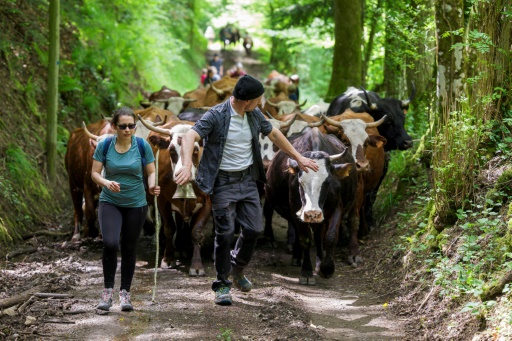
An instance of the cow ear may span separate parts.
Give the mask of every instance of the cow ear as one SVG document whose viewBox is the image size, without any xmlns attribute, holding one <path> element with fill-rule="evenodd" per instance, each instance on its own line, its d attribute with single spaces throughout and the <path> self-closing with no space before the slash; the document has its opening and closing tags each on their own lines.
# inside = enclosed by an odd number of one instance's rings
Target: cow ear
<svg viewBox="0 0 512 341">
<path fill-rule="evenodd" d="M 299 167 L 297 161 L 294 160 L 289 158 L 288 161 L 288 173 L 293 174 L 297 174 L 299 171 Z"/>
<path fill-rule="evenodd" d="M 368 142 L 370 146 L 378 148 L 384 146 L 387 142 L 387 140 L 383 137 L 379 135 L 371 135 L 370 133 L 369 138 L 369 142 Z"/>
<path fill-rule="evenodd" d="M 162 117 L 161 119 L 160 115 L 156 115 L 155 120 L 154 118 L 154 123 L 162 122 Z"/>
<path fill-rule="evenodd" d="M 344 163 L 342 164 L 334 164 L 333 166 L 335 170 L 336 175 L 342 178 L 349 176 L 350 173 L 353 167 L 353 164 L 351 163 Z"/>
<path fill-rule="evenodd" d="M 161 136 L 153 135 L 148 138 L 148 139 L 153 145 L 159 149 L 166 149 L 169 147 L 170 141 L 169 139 L 160 137 Z"/>
</svg>

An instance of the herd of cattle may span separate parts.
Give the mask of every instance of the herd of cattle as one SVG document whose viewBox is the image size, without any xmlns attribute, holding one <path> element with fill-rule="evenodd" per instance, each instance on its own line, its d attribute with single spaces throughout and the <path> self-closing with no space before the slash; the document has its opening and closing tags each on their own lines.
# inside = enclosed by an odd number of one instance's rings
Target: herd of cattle
<svg viewBox="0 0 512 341">
<path fill-rule="evenodd" d="M 406 100 L 379 97 L 376 93 L 351 87 L 329 104 L 321 102 L 301 112 L 302 105 L 288 99 L 286 79 L 271 76 L 265 82 L 267 89 L 260 108 L 274 127 L 279 128 L 300 153 L 315 160 L 321 169 L 317 172 L 302 172 L 294 161 L 285 154 L 276 150 L 268 138 L 260 138 L 261 153 L 266 170 L 267 182 L 262 193 L 264 197 L 265 237 L 273 242 L 272 215 L 274 210 L 288 221 L 289 227 L 296 233 L 292 262 L 302 266 L 300 284 L 315 284 L 309 250 L 315 244 L 317 252 L 316 271 L 321 277 L 330 278 L 334 272 L 334 252 L 340 238 L 348 245 L 348 262 L 355 267 L 361 260 L 357 239 L 367 234 L 372 224 L 372 208 L 379 186 L 387 171 L 387 151 L 412 148 L 412 140 L 404 128 L 405 115 L 415 92 Z M 193 276 L 204 275 L 200 251 L 205 239 L 204 230 L 211 213 L 211 202 L 209 197 L 199 190 L 194 181 L 185 186 L 177 186 L 174 180 L 174 171 L 180 163 L 181 138 L 209 108 L 231 97 L 237 79 L 225 77 L 206 88 L 199 88 L 182 95 L 165 87 L 150 96 L 148 102 L 141 102 L 142 109 L 134 110 L 139 118 L 135 135 L 149 140 L 155 154 L 160 149 L 158 160 L 158 182 L 161 187 L 161 195 L 157 198 L 158 209 L 162 218 L 165 240 L 162 267 L 176 267 L 175 248 L 180 246 L 186 238 L 178 238 L 172 243 L 176 233 L 185 232 L 194 247 L 189 274 Z M 100 190 L 91 178 L 92 156 L 97 143 L 114 132 L 107 118 L 72 131 L 65 159 L 74 211 L 74 239 L 98 236 L 96 209 Z M 196 144 L 193 163 L 197 168 L 202 152 L 202 145 Z M 147 193 L 148 203 L 152 204 L 155 200 Z M 84 212 L 86 221 L 82 227 Z"/>
</svg>

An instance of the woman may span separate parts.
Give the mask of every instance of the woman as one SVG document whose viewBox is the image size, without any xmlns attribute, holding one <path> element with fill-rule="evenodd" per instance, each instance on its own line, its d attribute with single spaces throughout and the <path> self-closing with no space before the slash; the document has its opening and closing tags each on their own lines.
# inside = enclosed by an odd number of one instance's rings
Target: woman
<svg viewBox="0 0 512 341">
<path fill-rule="evenodd" d="M 212 83 L 218 80 L 220 80 L 220 76 L 218 75 L 217 70 L 215 66 L 210 66 L 208 69 L 207 73 L 207 77 L 203 80 L 203 84 L 204 86 L 208 86 Z"/>
<path fill-rule="evenodd" d="M 142 157 L 146 160 L 145 170 L 148 175 L 149 194 L 157 195 L 161 192 L 159 186 L 155 186 L 155 159 L 151 148 L 148 142 L 142 139 L 138 142 L 135 137 L 135 114 L 130 108 L 122 107 L 115 111 L 111 124 L 117 133 L 112 138 L 103 140 L 98 144 L 93 157 L 92 178 L 102 189 L 99 201 L 98 217 L 103 239 L 103 255 L 102 259 L 104 279 L 104 289 L 97 309 L 108 311 L 112 304 L 114 282 L 117 265 L 117 253 L 121 233 L 121 282 L 119 296 L 121 310 L 130 312 L 133 308 L 130 299 L 130 288 L 135 268 L 136 256 L 136 244 L 146 217 L 147 205 L 145 189 L 143 179 L 143 169 Z M 100 175 L 103 168 L 105 168 L 105 176 Z M 143 144 L 143 149 L 138 147 L 138 143 Z M 106 154 L 103 147 L 107 147 Z"/>
</svg>

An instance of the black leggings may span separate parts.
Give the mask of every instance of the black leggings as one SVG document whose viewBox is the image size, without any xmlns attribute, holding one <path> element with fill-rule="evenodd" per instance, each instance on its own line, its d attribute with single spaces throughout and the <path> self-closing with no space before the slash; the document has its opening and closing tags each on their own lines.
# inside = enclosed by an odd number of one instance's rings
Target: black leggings
<svg viewBox="0 0 512 341">
<path fill-rule="evenodd" d="M 136 246 L 141 230 L 146 218 L 147 210 L 147 206 L 139 207 L 119 207 L 107 202 L 99 202 L 98 217 L 103 239 L 103 256 L 102 260 L 104 277 L 104 288 L 113 288 L 117 266 L 117 252 L 120 245 L 121 249 L 121 283 L 120 290 L 124 289 L 129 292 L 135 268 L 136 258 Z M 122 234 L 121 245 L 119 242 Z"/>
</svg>

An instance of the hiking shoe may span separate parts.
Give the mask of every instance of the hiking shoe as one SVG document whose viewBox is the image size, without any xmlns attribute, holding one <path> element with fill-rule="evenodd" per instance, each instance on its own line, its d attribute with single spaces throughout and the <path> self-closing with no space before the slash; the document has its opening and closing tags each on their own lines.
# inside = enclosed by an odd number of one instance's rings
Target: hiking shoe
<svg viewBox="0 0 512 341">
<path fill-rule="evenodd" d="M 119 292 L 120 306 L 122 311 L 132 311 L 133 309 L 130 298 L 130 292 L 128 292 L 124 289 Z"/>
<path fill-rule="evenodd" d="M 231 305 L 232 303 L 232 298 L 230 294 L 230 288 L 225 286 L 220 286 L 215 292 L 215 303 L 219 305 Z"/>
<path fill-rule="evenodd" d="M 113 295 L 113 289 L 111 288 L 104 288 L 102 292 L 102 295 L 99 303 L 96 308 L 101 310 L 108 311 L 112 305 Z"/>
<path fill-rule="evenodd" d="M 235 286 L 235 287 L 243 292 L 250 292 L 252 288 L 252 283 L 241 273 L 239 274 L 234 274 L 233 277 L 233 282 Z"/>
</svg>

